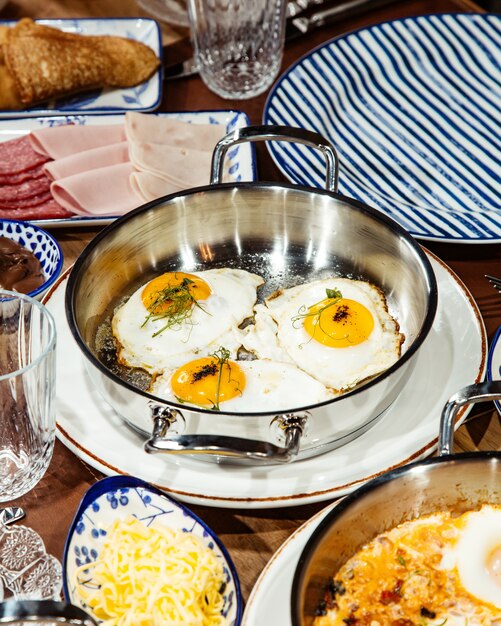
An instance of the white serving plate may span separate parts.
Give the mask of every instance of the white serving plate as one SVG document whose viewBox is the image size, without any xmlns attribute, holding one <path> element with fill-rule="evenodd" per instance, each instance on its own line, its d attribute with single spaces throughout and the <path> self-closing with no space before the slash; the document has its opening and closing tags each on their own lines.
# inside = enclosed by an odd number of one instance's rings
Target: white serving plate
<svg viewBox="0 0 501 626">
<path fill-rule="evenodd" d="M 283 124 L 315 130 L 330 140 L 339 152 L 340 162 L 339 190 L 343 194 L 357 199 L 380 210 L 397 221 L 412 234 L 420 239 L 464 243 L 501 243 L 501 206 L 499 192 L 501 74 L 499 58 L 501 43 L 501 16 L 494 14 L 459 13 L 411 17 L 385 22 L 344 34 L 313 49 L 288 69 L 276 83 L 266 102 L 263 119 L 265 124 Z M 316 187 L 323 187 L 325 165 L 319 152 L 297 144 L 271 141 L 267 145 L 277 165 L 291 181 Z"/>
<path fill-rule="evenodd" d="M 98 89 L 55 99 L 23 110 L 0 110 L 0 118 L 13 118 L 45 115 L 87 113 L 114 113 L 127 110 L 150 111 L 158 107 L 161 101 L 162 89 L 162 45 L 160 28 L 155 20 L 148 18 L 82 18 L 80 19 L 47 19 L 35 20 L 40 24 L 60 29 L 67 32 L 85 35 L 112 35 L 136 40 L 150 47 L 160 60 L 160 67 L 150 79 L 135 87 L 122 89 Z M 0 25 L 11 26 L 15 24 L 15 20 L 0 20 Z"/>
<path fill-rule="evenodd" d="M 38 117 L 10 120 L 0 120 L 0 142 L 17 138 L 34 130 L 63 124 L 98 125 L 123 124 L 125 113 L 113 115 L 68 115 L 53 117 Z M 249 125 L 249 118 L 245 113 L 233 110 L 222 110 L 218 111 L 207 111 L 164 113 L 151 113 L 158 116 L 169 117 L 193 124 L 219 124 L 225 127 L 226 132 Z M 229 180 L 237 182 L 244 181 L 252 181 L 256 179 L 256 164 L 254 147 L 249 143 L 236 146 L 227 153 L 228 169 Z M 33 220 L 30 222 L 44 228 L 49 227 L 97 226 L 109 224 L 119 216 L 75 216 L 65 218 Z M 210 181 L 210 172 L 207 172 L 207 185 Z"/>
<path fill-rule="evenodd" d="M 364 482 L 390 469 L 431 454 L 436 448 L 441 410 L 451 395 L 463 387 L 482 380 L 485 372 L 487 340 L 482 318 L 474 300 L 458 277 L 439 258 L 429 254 L 438 284 L 438 310 L 432 329 L 417 355 L 415 367 L 403 391 L 381 419 L 373 427 L 356 439 L 335 450 L 313 458 L 278 466 L 242 467 L 203 462 L 173 455 L 147 455 L 143 449 L 144 439 L 129 428 L 100 395 L 87 374 L 83 356 L 71 333 L 66 319 L 64 301 L 68 272 L 63 275 L 44 300 L 56 320 L 58 337 L 57 400 L 57 437 L 74 453 L 93 467 L 108 475 L 123 473 L 135 475 L 189 503 L 235 508 L 275 508 L 328 500 L 348 493 Z M 464 419 L 469 409 L 460 412 L 460 422 Z"/>
<path fill-rule="evenodd" d="M 489 381 L 496 380 L 501 380 L 501 325 L 497 330 L 490 346 L 487 364 L 487 378 Z M 496 401 L 494 402 L 499 413 L 501 415 L 501 401 Z"/>
<path fill-rule="evenodd" d="M 242 621 L 242 626 L 259 626 L 266 624 L 286 625 L 291 623 L 291 614 L 290 610 L 292 583 L 297 563 L 308 540 L 320 523 L 336 503 L 333 503 L 308 520 L 289 537 L 274 554 L 263 570 L 255 584 L 247 602 Z"/>
</svg>

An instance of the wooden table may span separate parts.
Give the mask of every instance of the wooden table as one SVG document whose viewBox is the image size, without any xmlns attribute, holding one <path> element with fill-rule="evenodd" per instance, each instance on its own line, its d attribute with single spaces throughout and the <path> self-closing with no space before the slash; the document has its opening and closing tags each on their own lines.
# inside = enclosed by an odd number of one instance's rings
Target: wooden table
<svg viewBox="0 0 501 626">
<path fill-rule="evenodd" d="M 217 532 L 229 550 L 239 572 L 244 597 L 246 600 L 258 576 L 274 552 L 293 531 L 316 512 L 325 506 L 327 502 L 313 505 L 255 511 L 220 509 L 198 506 L 190 507 Z M 28 511 L 25 523 L 39 532 L 45 540 L 48 551 L 60 558 L 67 530 L 80 500 L 86 489 L 102 476 L 81 461 L 60 443 L 56 442 L 54 457 L 47 473 L 37 487 L 17 502 Z M 428 243 L 425 245 L 448 264 L 464 282 L 479 305 L 490 340 L 501 321 L 501 299 L 483 277 L 485 273 L 501 276 L 501 245 L 469 245 Z M 394 3 L 373 11 L 318 30 L 308 38 L 297 39 L 286 47 L 282 70 L 313 47 L 341 33 L 392 18 L 448 11 L 480 11 L 470 0 L 409 0 Z M 65 17 L 146 15 L 130 0 L 106 0 L 98 3 L 81 0 L 11 0 L 0 14 L 0 18 L 18 18 L 24 15 L 35 17 Z M 228 109 L 232 108 L 246 111 L 252 123 L 260 123 L 266 95 L 245 101 L 226 101 L 211 93 L 197 77 L 165 83 L 161 111 Z M 476 416 L 459 429 L 456 438 L 456 450 L 478 450 L 499 449 L 501 441 L 500 419 L 492 403 L 476 406 L 471 415 Z M 66 267 L 72 263 L 99 229 L 61 229 L 53 231 L 63 247 Z M 163 25 L 164 42 L 175 45 L 166 48 L 166 56 L 186 51 L 186 31 Z M 284 180 L 262 145 L 257 147 L 259 171 L 264 179 L 276 181 Z"/>
</svg>

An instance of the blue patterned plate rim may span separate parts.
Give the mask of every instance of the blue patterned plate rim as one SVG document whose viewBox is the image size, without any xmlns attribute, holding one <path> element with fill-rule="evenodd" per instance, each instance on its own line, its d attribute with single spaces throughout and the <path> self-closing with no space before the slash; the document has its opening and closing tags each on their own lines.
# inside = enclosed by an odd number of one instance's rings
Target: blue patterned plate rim
<svg viewBox="0 0 501 626">
<path fill-rule="evenodd" d="M 488 381 L 501 379 L 501 326 L 499 326 L 491 342 L 488 354 L 486 376 Z M 494 403 L 501 416 L 501 401 L 496 400 Z M 498 361 L 494 362 L 494 355 L 498 349 L 500 353 Z"/>
<path fill-rule="evenodd" d="M 153 49 L 160 62 L 159 68 L 150 79 L 135 87 L 109 90 L 94 90 L 55 99 L 41 105 L 22 110 L 0 110 L 0 119 L 6 119 L 36 116 L 78 113 L 97 114 L 115 113 L 127 110 L 150 111 L 159 107 L 162 96 L 163 74 L 163 51 L 161 30 L 157 21 L 147 17 L 123 17 L 110 18 L 58 18 L 33 20 L 43 25 L 88 35 L 112 35 L 125 37 L 132 33 L 136 36 L 131 38 L 146 44 Z M 18 20 L 0 20 L 0 26 L 10 26 L 15 24 Z M 129 24 L 136 27 L 126 31 Z"/>
<path fill-rule="evenodd" d="M 109 492 L 127 488 L 132 489 L 140 488 L 148 491 L 166 500 L 200 525 L 217 545 L 222 554 L 231 573 L 235 588 L 237 609 L 234 626 L 239 626 L 242 618 L 243 604 L 238 574 L 234 564 L 226 548 L 220 539 L 207 524 L 186 506 L 152 485 L 136 477 L 128 475 L 117 475 L 103 478 L 91 486 L 85 493 L 80 503 L 70 526 L 65 543 L 63 555 L 63 591 L 66 601 L 71 602 L 66 576 L 69 554 L 70 543 L 82 515 L 99 497 Z"/>
<path fill-rule="evenodd" d="M 348 40 L 359 45 L 365 37 L 380 38 L 384 36 L 383 44 L 376 43 L 378 51 L 385 51 L 386 38 L 390 42 L 399 27 L 403 28 L 404 35 L 412 35 L 414 44 L 416 40 L 416 34 L 426 36 L 426 28 L 431 30 L 439 26 L 450 34 L 451 26 L 464 29 L 472 23 L 481 23 L 495 32 L 497 42 L 497 23 L 501 16 L 494 13 L 457 13 L 440 13 L 395 19 L 350 31 L 323 43 L 305 54 L 285 71 L 272 88 L 264 106 L 263 120 L 264 124 L 283 124 L 311 128 L 329 137 L 329 133 L 321 128 L 330 113 L 324 103 L 328 102 L 333 112 L 334 96 L 352 101 L 359 105 L 362 119 L 365 111 L 370 110 L 370 105 L 378 102 L 381 87 L 377 81 L 370 83 L 370 88 L 378 90 L 375 95 L 366 96 L 368 89 L 364 83 L 363 89 L 353 87 L 357 69 L 370 70 L 369 60 L 374 56 L 369 50 L 364 58 L 359 56 L 360 63 L 354 68 L 353 63 L 347 65 L 348 69 L 339 70 L 347 50 L 351 49 Z M 428 195 L 425 204 L 407 203 L 405 199 L 390 197 L 363 182 L 371 179 L 371 173 L 364 162 L 364 169 L 341 154 L 340 190 L 344 195 L 356 198 L 384 212 L 401 223 L 412 234 L 420 239 L 467 243 L 491 243 L 501 241 L 501 207 L 495 206 L 479 212 L 472 210 L 469 204 L 463 212 L 455 208 L 430 206 Z M 320 186 L 323 169 L 319 155 L 315 154 L 313 159 L 311 149 L 299 149 L 293 144 L 282 144 L 272 142 L 267 144 L 269 152 L 277 165 L 289 180 L 312 186 Z M 355 94 L 343 96 L 344 82 L 339 97 L 331 81 L 342 75 L 352 82 L 350 88 Z M 490 196 L 492 196 L 489 175 L 493 178 L 493 186 L 496 179 L 490 169 L 483 168 L 481 177 L 474 179 L 474 184 L 487 185 Z M 425 161 L 426 164 L 432 163 L 432 174 L 451 178 L 449 170 L 442 167 L 442 162 L 438 158 L 435 170 L 431 160 Z M 412 66 L 398 49 L 390 61 L 407 62 L 405 70 L 411 76 Z M 366 134 L 368 130 L 383 134 L 380 127 L 376 128 L 365 121 L 360 128 Z M 391 158 L 383 165 L 393 168 L 402 164 L 393 158 L 393 152 L 389 150 Z M 464 164 L 453 157 L 447 164 L 448 168 L 461 168 Z M 348 156 L 359 158 L 357 137 L 357 146 L 346 152 Z M 423 54 L 429 53 L 426 45 L 419 43 L 416 49 Z M 417 142 L 433 141 L 421 133 L 418 137 Z M 342 112 L 348 111 L 352 115 L 351 111 L 344 101 L 339 108 Z M 450 193 L 450 185 L 440 187 L 439 192 Z M 467 141 L 471 140 L 470 135 L 466 134 L 461 126 L 461 136 Z M 343 123 L 331 126 L 338 132 L 343 131 Z M 425 151 L 421 151 L 417 156 L 428 159 L 430 155 Z M 468 45 L 479 44 L 473 37 L 466 41 Z M 490 68 L 494 61 L 486 51 L 484 55 L 488 59 Z M 405 186 L 403 179 L 398 179 L 399 184 L 397 192 Z M 399 100 L 399 107 L 388 108 L 391 114 L 402 107 Z M 315 77 L 315 73 L 322 75 L 322 85 Z M 417 90 L 408 90 L 414 99 L 417 94 Z M 352 133 L 345 130 L 345 136 L 352 140 Z M 398 129 L 398 125 L 390 114 L 391 123 Z M 497 125 L 494 115 L 491 122 L 490 117 L 487 122 Z M 410 151 L 404 155 L 414 158 L 414 152 Z M 431 105 L 427 105 L 429 109 L 424 108 L 424 114 L 432 110 Z M 358 179 L 353 177 L 353 173 L 358 167 Z M 461 183 L 458 183 L 461 194 L 465 193 Z M 443 54 L 442 43 L 438 47 L 439 54 Z M 426 178 L 418 182 L 418 186 L 427 182 Z M 397 133 L 390 125 L 390 135 Z M 350 167 L 343 168 L 344 159 Z M 478 204 L 475 197 L 470 205 Z M 407 87 L 403 80 L 401 71 L 399 79 Z M 490 148 L 490 144 L 484 144 L 483 149 Z M 360 153 L 370 153 L 360 148 Z M 382 86 L 386 83 L 379 77 Z M 378 68 L 384 67 L 377 61 Z M 403 122 L 407 119 L 402 112 Z M 489 140 L 496 134 L 490 133 Z M 305 82 L 308 89 L 302 88 Z M 432 83 L 431 87 L 436 87 L 436 83 Z M 409 138 L 413 138 L 409 130 Z M 453 81 L 446 83 L 451 86 Z M 460 90 L 455 88 L 458 95 Z"/>
<path fill-rule="evenodd" d="M 0 224 L 11 224 L 14 228 L 22 230 L 31 230 L 41 235 L 50 241 L 55 250 L 58 252 L 58 257 L 56 265 L 51 274 L 44 283 L 28 294 L 32 297 L 35 297 L 50 287 L 56 280 L 60 274 L 63 266 L 64 258 L 61 248 L 58 242 L 50 233 L 34 224 L 30 223 L 26 223 L 18 220 L 13 220 L 4 218 L 0 218 Z"/>
</svg>

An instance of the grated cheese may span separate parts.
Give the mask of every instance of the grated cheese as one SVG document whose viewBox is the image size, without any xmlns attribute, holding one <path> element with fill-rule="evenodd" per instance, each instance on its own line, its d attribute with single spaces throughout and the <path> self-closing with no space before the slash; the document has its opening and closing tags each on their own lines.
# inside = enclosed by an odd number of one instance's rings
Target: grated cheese
<svg viewBox="0 0 501 626">
<path fill-rule="evenodd" d="M 82 566 L 76 571 L 76 590 L 81 599 L 97 619 L 102 621 L 104 626 L 225 626 L 226 620 L 221 613 L 224 602 L 221 590 L 223 583 L 223 569 L 220 559 L 194 535 L 164 527 L 149 527 L 132 516 L 122 520 L 116 520 L 109 530 L 106 541 L 96 561 Z"/>
</svg>

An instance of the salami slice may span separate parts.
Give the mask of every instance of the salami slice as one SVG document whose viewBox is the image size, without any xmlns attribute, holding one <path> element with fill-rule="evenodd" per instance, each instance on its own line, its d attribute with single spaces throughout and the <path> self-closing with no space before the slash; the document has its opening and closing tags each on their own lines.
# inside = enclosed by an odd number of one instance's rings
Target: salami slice
<svg viewBox="0 0 501 626">
<path fill-rule="evenodd" d="M 23 208 L 32 206 L 36 206 L 45 202 L 53 198 L 49 190 L 40 193 L 29 198 L 21 199 L 18 200 L 0 201 L 0 209 L 5 209 L 7 210 Z"/>
<path fill-rule="evenodd" d="M 67 218 L 72 216 L 72 214 L 63 208 L 54 200 L 52 199 L 36 206 L 33 206 L 11 210 L 7 210 L 0 208 L 0 218 L 24 221 L 63 218 Z"/>
<path fill-rule="evenodd" d="M 32 179 L 28 179 L 16 185 L 4 185 L 0 186 L 0 206 L 8 206 L 12 203 L 16 203 L 23 200 L 35 197 L 50 191 L 50 182 L 47 176 L 45 175 L 38 178 Z"/>
<path fill-rule="evenodd" d="M 42 164 L 29 169 L 22 172 L 10 174 L 0 174 L 0 185 L 16 185 L 26 181 L 26 180 L 39 178 L 46 175 L 44 168 L 44 164 Z"/>
<path fill-rule="evenodd" d="M 29 170 L 46 162 L 48 157 L 37 153 L 31 146 L 29 135 L 23 137 L 0 143 L 0 175 L 15 174 Z"/>
</svg>

